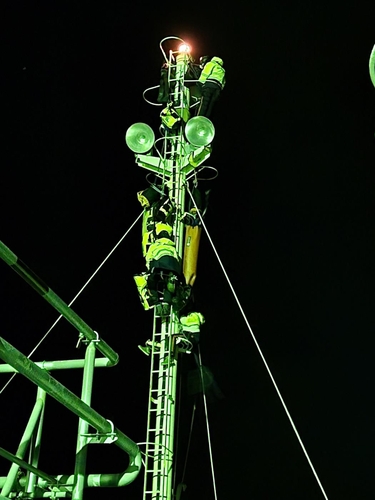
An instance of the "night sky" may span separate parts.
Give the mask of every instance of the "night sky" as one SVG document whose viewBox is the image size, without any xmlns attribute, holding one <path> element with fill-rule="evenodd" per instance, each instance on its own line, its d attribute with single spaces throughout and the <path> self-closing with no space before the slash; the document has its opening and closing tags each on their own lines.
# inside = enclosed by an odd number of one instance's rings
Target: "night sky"
<svg viewBox="0 0 375 500">
<path fill-rule="evenodd" d="M 148 105 L 141 96 L 145 89 L 158 84 L 162 55 L 158 44 L 165 36 L 179 36 L 191 45 L 196 60 L 204 54 L 223 57 L 228 82 L 211 116 L 217 132 L 208 164 L 219 170 L 218 178 L 206 184 L 212 190 L 205 224 L 329 499 L 374 499 L 375 414 L 373 337 L 374 331 L 375 176 L 374 171 L 375 94 L 369 75 L 368 62 L 375 39 L 372 2 L 313 5 L 309 2 L 232 2 L 220 8 L 214 4 L 157 4 L 114 2 L 4 2 L 2 120 L 1 240 L 65 301 L 70 301 L 141 213 L 136 193 L 147 187 L 146 172 L 138 167 L 124 140 L 126 129 L 136 121 L 150 124 L 158 137 L 160 108 Z M 208 239 L 202 236 L 194 298 L 206 318 L 201 340 L 202 363 L 211 370 L 222 395 L 209 397 L 208 407 L 218 499 L 285 500 L 316 500 L 324 498 L 304 455 Z M 121 355 L 117 367 L 96 370 L 92 406 L 136 442 L 144 442 L 146 433 L 149 361 L 136 347 L 152 335 L 152 313 L 143 311 L 132 276 L 145 269 L 141 249 L 141 228 L 139 222 L 73 305 L 73 309 Z M 1 295 L 1 335 L 27 356 L 59 315 L 4 263 L 0 263 Z M 52 475 L 73 472 L 77 418 L 48 398 L 40 467 Z M 0 396 L 2 427 L 0 446 L 15 452 L 36 394 L 33 384 L 18 374 Z M 181 500 L 214 500 L 203 409 L 199 399 L 185 481 L 188 487 Z M 85 352 L 76 350 L 77 331 L 62 319 L 34 354 L 33 361 L 78 358 Z M 120 472 L 127 467 L 127 457 L 116 446 L 89 449 L 89 472 Z M 142 498 L 143 476 L 122 490 L 88 491 L 86 498 Z M 186 396 L 181 423 L 178 481 L 185 455 L 193 398 Z M 80 371 L 52 372 L 54 376 L 79 395 Z M 10 464 L 0 458 L 0 477 L 6 474 Z M 1 374 L 0 388 L 10 376 Z"/>
</svg>

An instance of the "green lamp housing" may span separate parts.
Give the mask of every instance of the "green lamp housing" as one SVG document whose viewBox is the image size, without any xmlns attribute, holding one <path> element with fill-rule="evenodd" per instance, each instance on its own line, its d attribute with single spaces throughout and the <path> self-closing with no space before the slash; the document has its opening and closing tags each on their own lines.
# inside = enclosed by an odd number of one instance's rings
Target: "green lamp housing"
<svg viewBox="0 0 375 500">
<path fill-rule="evenodd" d="M 139 122 L 132 125 L 127 129 L 125 136 L 125 141 L 130 150 L 134 152 L 139 154 L 146 153 L 153 147 L 155 140 L 155 136 L 153 131 L 150 126 L 144 123 Z"/>
<path fill-rule="evenodd" d="M 207 118 L 203 116 L 197 116 L 188 120 L 185 127 L 185 135 L 189 143 L 193 146 L 198 147 L 206 146 L 212 143 L 215 134 L 215 129 L 213 123 Z"/>
</svg>

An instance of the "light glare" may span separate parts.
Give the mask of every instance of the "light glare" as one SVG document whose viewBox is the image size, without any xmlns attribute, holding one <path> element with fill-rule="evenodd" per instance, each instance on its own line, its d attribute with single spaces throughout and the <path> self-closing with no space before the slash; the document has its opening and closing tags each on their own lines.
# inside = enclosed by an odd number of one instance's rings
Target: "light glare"
<svg viewBox="0 0 375 500">
<path fill-rule="evenodd" d="M 179 47 L 178 51 L 181 53 L 189 53 L 190 51 L 190 46 L 186 44 L 181 44 Z"/>
</svg>

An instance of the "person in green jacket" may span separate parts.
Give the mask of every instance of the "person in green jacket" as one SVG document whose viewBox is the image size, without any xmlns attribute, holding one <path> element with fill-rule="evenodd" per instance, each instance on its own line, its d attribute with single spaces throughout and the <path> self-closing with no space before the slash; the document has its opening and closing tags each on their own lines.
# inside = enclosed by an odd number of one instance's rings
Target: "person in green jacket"
<svg viewBox="0 0 375 500">
<path fill-rule="evenodd" d="M 212 112 L 213 106 L 219 97 L 221 92 L 225 85 L 226 81 L 225 74 L 225 70 L 223 66 L 223 61 L 220 57 L 214 56 L 210 61 L 205 64 L 199 78 L 198 84 L 201 88 L 201 100 L 197 115 L 202 116 L 209 117 Z"/>
</svg>

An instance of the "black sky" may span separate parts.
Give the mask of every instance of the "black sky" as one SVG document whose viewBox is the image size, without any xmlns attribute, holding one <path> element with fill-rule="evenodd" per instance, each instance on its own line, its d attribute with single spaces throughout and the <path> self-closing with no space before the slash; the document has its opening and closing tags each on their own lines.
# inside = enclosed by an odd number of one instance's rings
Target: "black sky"
<svg viewBox="0 0 375 500">
<path fill-rule="evenodd" d="M 142 211 L 135 194 L 146 186 L 145 175 L 124 143 L 125 130 L 135 121 L 150 123 L 157 134 L 160 110 L 143 102 L 142 91 L 158 83 L 162 57 L 158 45 L 164 36 L 179 35 L 192 45 L 194 55 L 218 55 L 224 59 L 228 81 L 212 117 L 217 133 L 209 162 L 220 174 L 210 185 L 212 192 L 206 220 L 208 230 L 323 485 L 329 499 L 372 499 L 375 495 L 373 480 L 375 407 L 373 391 L 374 169 L 375 93 L 369 77 L 368 60 L 375 41 L 372 2 L 318 6 L 308 2 L 268 3 L 235 2 L 228 6 L 106 3 L 7 2 L 3 3 L 4 41 L 2 164 L 1 202 L 2 208 L 1 239 L 68 303 Z M 207 238 L 203 236 L 195 295 L 206 318 L 201 344 L 203 361 L 213 372 L 224 397 L 209 402 L 209 412 L 218 499 L 244 498 L 254 500 L 323 499 Z M 149 362 L 136 347 L 151 335 L 152 314 L 142 311 L 131 275 L 144 270 L 138 224 L 76 302 L 74 309 L 121 355 L 118 367 L 96 372 L 93 406 L 136 442 L 145 440 Z M 27 355 L 57 317 L 53 309 L 4 264 L 0 267 L 2 316 L 1 335 Z M 76 418 L 49 401 L 47 435 L 42 448 L 43 463 L 50 474 L 72 472 Z M 15 450 L 35 395 L 32 384 L 18 376 L 0 396 L 3 422 L 0 446 Z M 213 499 L 203 414 L 199 408 L 183 499 Z M 62 320 L 31 359 L 66 359 L 76 357 L 76 331 Z M 104 462 L 100 451 L 90 450 L 92 472 L 115 472 L 125 469 L 124 457 L 111 447 Z M 105 492 L 106 498 L 141 498 L 142 478 L 123 490 Z M 78 393 L 79 374 L 53 374 Z M 0 475 L 6 474 L 8 463 L 1 463 Z M 182 421 L 189 424 L 189 408 Z"/>
</svg>

